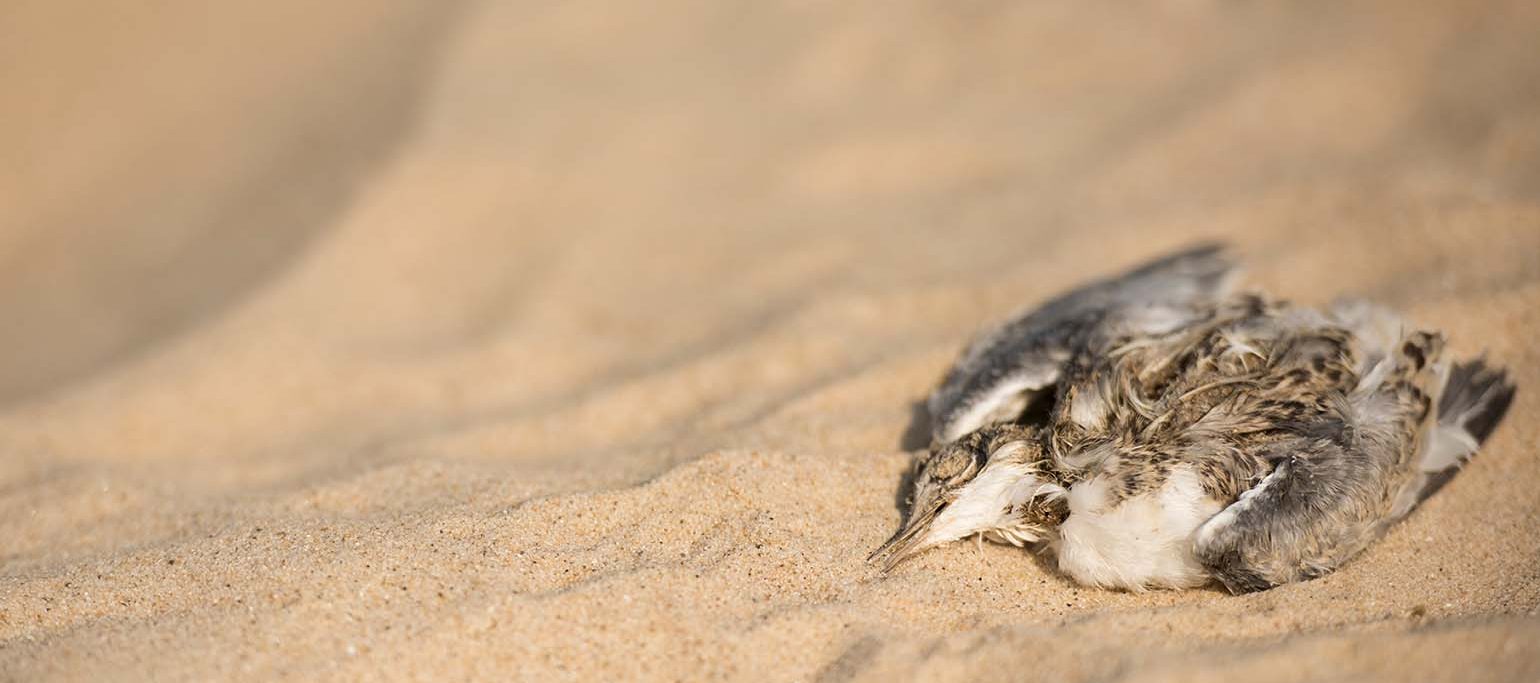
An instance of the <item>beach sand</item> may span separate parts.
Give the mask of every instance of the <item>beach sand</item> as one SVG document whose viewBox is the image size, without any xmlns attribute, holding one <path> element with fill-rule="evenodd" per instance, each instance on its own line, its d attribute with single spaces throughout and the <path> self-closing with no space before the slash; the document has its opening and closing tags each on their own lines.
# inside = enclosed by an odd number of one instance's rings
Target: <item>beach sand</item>
<svg viewBox="0 0 1540 683">
<path fill-rule="evenodd" d="M 1540 3 L 1288 4 L 1182 1 L 1124 4 L 809 2 L 494 3 L 368 2 L 225 4 L 65 1 L 0 8 L 0 318 L 0 680 L 630 679 L 1195 681 L 1540 680 L 1540 58 Z M 1093 278 L 1207 238 L 1230 241 L 1249 264 L 1249 283 L 1302 303 L 1367 295 L 1450 335 L 1452 352 L 1507 364 L 1521 389 L 1508 418 L 1465 472 L 1363 556 L 1323 579 L 1238 597 L 1214 589 L 1136 594 L 1077 588 L 1047 558 L 1004 546 L 960 544 L 929 552 L 884 577 L 862 561 L 899 523 L 900 482 L 925 426 L 917 406 L 969 336 L 985 324 Z"/>
</svg>

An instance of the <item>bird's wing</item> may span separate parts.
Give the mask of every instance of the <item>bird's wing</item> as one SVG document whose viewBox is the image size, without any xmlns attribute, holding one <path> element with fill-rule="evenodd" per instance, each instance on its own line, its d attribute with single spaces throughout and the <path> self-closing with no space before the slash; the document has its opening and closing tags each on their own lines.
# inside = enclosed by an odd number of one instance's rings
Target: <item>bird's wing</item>
<svg viewBox="0 0 1540 683">
<path fill-rule="evenodd" d="M 1377 457 L 1329 440 L 1298 439 L 1277 444 L 1276 454 L 1282 458 L 1273 471 L 1229 506 L 1201 525 L 1194 536 L 1194 553 L 1211 574 L 1234 593 L 1262 590 L 1281 584 L 1313 578 L 1335 569 L 1377 537 L 1383 521 L 1385 472 L 1375 464 Z"/>
<path fill-rule="evenodd" d="M 1422 332 L 1405 333 L 1398 320 L 1379 312 L 1367 320 L 1343 320 L 1353 335 L 1358 383 L 1351 392 L 1339 395 L 1334 410 L 1289 426 L 1295 437 L 1267 446 L 1266 458 L 1277 463 L 1272 472 L 1197 530 L 1193 551 L 1212 574 L 1234 592 L 1245 592 L 1315 577 L 1333 570 L 1359 552 L 1445 480 L 1471 454 L 1500 419 L 1514 393 L 1504 374 L 1478 362 L 1461 364 L 1450 374 L 1438 360 L 1443 342 L 1439 336 Z M 1359 323 L 1378 322 L 1379 335 Z M 1431 406 L 1443 394 L 1436 421 Z"/>
<path fill-rule="evenodd" d="M 1065 363 L 1099 331 L 1111 326 L 1130 333 L 1159 334 L 1189 322 L 1188 312 L 1217 302 L 1227 294 L 1236 268 L 1220 245 L 1204 245 L 1151 262 L 1119 276 L 1077 289 L 1017 316 L 973 339 L 927 401 L 934 441 L 945 444 L 988 424 L 1018 419 L 1035 395 L 1052 388 L 1059 379 Z"/>
</svg>

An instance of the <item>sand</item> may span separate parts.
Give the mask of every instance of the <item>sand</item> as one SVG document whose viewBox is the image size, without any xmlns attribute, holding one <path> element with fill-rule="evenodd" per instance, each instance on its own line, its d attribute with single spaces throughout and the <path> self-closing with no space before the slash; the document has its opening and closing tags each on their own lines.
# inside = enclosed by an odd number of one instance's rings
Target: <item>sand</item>
<svg viewBox="0 0 1540 683">
<path fill-rule="evenodd" d="M 0 680 L 636 679 L 1193 681 L 1540 680 L 1540 263 L 1540 6 L 1535 3 L 1207 3 L 576 2 L 543 4 L 438 2 L 226 3 L 65 1 L 0 9 L 0 300 Z M 1212 590 L 1134 594 L 1077 588 L 1029 552 L 967 543 L 931 552 L 883 578 L 862 561 L 899 524 L 898 485 L 925 425 L 915 406 L 978 327 L 1076 284 L 1202 239 L 1231 241 L 1250 264 L 1250 283 L 1309 304 L 1348 294 L 1373 297 L 1449 334 L 1453 352 L 1508 364 L 1521 388 L 1508 419 L 1465 473 L 1361 558 L 1324 579 L 1239 597 Z"/>
</svg>

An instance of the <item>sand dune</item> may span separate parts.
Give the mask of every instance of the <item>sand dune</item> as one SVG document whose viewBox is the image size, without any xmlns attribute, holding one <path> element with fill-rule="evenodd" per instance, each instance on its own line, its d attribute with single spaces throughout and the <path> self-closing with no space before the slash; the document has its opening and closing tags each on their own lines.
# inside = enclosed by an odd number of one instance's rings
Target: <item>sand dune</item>
<svg viewBox="0 0 1540 683">
<path fill-rule="evenodd" d="M 1437 680 L 1540 679 L 1540 458 L 1536 458 L 1540 345 L 1540 63 L 1532 58 L 1540 11 L 1527 2 L 1282 7 L 1191 1 L 1119 5 L 800 3 L 275 3 L 217 10 L 172 3 L 26 3 L 0 12 L 1 111 L 6 195 L 0 202 L 0 391 L 0 679 L 668 679 Z M 1521 391 L 1508 419 L 1470 468 L 1383 541 L 1340 573 L 1240 598 L 1214 590 L 1130 594 L 1077 588 L 1031 554 L 996 546 L 935 550 L 883 578 L 861 560 L 898 525 L 897 492 L 921 418 L 914 408 L 973 330 L 1024 305 L 1179 246 L 1214 237 L 1232 242 L 1250 263 L 1250 282 L 1302 302 L 1370 295 L 1450 334 L 1455 353 L 1485 353 L 1512 367 Z"/>
</svg>

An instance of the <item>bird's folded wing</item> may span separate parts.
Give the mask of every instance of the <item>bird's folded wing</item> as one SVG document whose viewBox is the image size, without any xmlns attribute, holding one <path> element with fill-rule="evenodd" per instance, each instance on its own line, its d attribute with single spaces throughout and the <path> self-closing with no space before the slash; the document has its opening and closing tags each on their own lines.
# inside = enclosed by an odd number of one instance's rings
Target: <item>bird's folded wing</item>
<svg viewBox="0 0 1540 683">
<path fill-rule="evenodd" d="M 1406 440 L 1339 438 L 1302 438 L 1275 444 L 1276 454 L 1282 456 L 1272 473 L 1195 531 L 1192 548 L 1198 560 L 1232 592 L 1243 593 L 1314 578 L 1336 569 L 1381 535 L 1395 519 L 1389 512 L 1387 493 L 1403 478 L 1396 468 L 1396 452 L 1410 445 Z"/>
<path fill-rule="evenodd" d="M 1035 394 L 1052 389 L 1062 375 L 1064 364 L 1090 339 L 1109 325 L 1133 333 L 1159 334 L 1189 321 L 1182 313 L 1217 302 L 1228 293 L 1236 269 L 1220 245 L 1203 245 L 1151 262 L 1116 277 L 1077 289 L 1017 316 L 973 339 L 927 401 L 934 441 L 948 443 L 985 425 L 1019 418 Z"/>
</svg>

